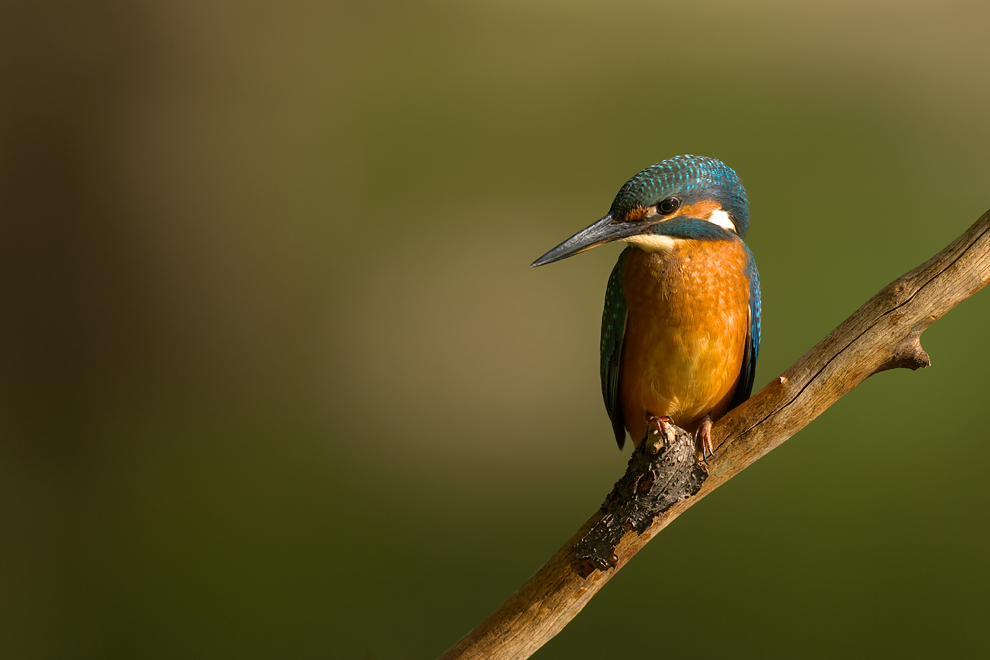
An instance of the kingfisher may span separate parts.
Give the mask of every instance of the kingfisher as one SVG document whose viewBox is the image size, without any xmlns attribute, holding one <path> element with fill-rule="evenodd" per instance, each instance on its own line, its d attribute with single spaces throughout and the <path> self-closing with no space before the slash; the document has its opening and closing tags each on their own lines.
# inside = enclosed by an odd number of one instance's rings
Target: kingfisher
<svg viewBox="0 0 990 660">
<path fill-rule="evenodd" d="M 532 267 L 548 264 L 616 240 L 630 244 L 619 256 L 607 283 L 601 331 L 600 360 L 603 397 L 619 449 L 623 447 L 627 430 L 636 447 L 652 432 L 669 443 L 672 423 L 695 434 L 696 449 L 704 460 L 714 453 L 711 441 L 711 422 L 747 399 L 752 391 L 759 348 L 761 303 L 759 275 L 751 252 L 744 242 L 749 223 L 748 197 L 735 171 L 717 159 L 685 155 L 658 162 L 635 175 L 620 188 L 606 215 L 534 261 Z"/>
</svg>

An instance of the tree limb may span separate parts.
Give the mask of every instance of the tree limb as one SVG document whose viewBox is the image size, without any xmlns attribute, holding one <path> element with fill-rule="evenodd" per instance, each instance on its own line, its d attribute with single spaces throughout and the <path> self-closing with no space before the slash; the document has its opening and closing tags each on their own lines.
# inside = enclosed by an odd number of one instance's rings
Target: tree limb
<svg viewBox="0 0 990 660">
<path fill-rule="evenodd" d="M 677 438 L 667 449 L 657 442 L 643 442 L 632 456 L 625 476 L 619 481 L 600 510 L 521 587 L 492 614 L 442 656 L 440 660 L 520 660 L 528 657 L 559 632 L 630 558 L 683 511 L 799 431 L 859 383 L 875 373 L 894 368 L 916 369 L 931 364 L 920 344 L 920 335 L 928 326 L 990 281 L 990 210 L 966 232 L 933 258 L 889 284 L 763 390 L 714 424 L 711 437 L 717 452 L 707 467 L 696 462 L 691 435 L 677 428 Z"/>
</svg>

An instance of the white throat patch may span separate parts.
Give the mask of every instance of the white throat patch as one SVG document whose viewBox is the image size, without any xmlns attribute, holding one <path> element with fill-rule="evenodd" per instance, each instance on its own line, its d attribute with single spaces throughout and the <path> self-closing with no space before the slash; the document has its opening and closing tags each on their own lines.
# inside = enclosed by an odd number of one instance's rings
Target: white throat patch
<svg viewBox="0 0 990 660">
<path fill-rule="evenodd" d="M 647 252 L 655 253 L 660 252 L 671 252 L 683 239 L 676 238 L 671 236 L 652 234 L 642 234 L 619 239 L 620 241 L 630 243 Z"/>
</svg>

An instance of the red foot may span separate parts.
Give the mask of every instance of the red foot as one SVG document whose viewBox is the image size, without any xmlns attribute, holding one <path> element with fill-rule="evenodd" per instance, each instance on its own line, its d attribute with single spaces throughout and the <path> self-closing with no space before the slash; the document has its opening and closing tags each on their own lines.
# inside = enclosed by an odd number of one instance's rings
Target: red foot
<svg viewBox="0 0 990 660">
<path fill-rule="evenodd" d="M 647 418 L 648 425 L 653 428 L 653 434 L 660 436 L 665 446 L 669 446 L 673 440 L 674 436 L 670 427 L 673 422 L 669 415 L 658 416 L 648 413 Z"/>
<path fill-rule="evenodd" d="M 706 464 L 708 455 L 714 456 L 714 451 L 711 440 L 711 435 L 712 421 L 710 415 L 706 414 L 702 419 L 696 433 L 695 439 L 696 441 L 696 450 L 701 452 L 704 461 Z"/>
</svg>

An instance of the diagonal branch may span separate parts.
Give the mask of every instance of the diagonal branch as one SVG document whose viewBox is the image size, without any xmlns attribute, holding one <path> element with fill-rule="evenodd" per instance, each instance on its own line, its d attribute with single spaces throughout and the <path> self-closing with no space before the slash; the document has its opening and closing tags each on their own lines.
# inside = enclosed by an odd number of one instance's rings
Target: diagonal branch
<svg viewBox="0 0 990 660">
<path fill-rule="evenodd" d="M 619 481 L 600 510 L 521 587 L 492 614 L 442 656 L 441 660 L 525 659 L 558 633 L 630 558 L 683 511 L 799 431 L 859 383 L 875 373 L 894 368 L 916 369 L 931 364 L 920 343 L 920 334 L 937 319 L 990 282 L 990 210 L 967 231 L 929 261 L 889 284 L 763 390 L 719 420 L 711 430 L 716 453 L 708 467 L 696 465 L 691 436 L 679 429 L 676 441 L 666 448 L 655 442 L 643 442 L 632 456 L 625 476 Z"/>
</svg>

